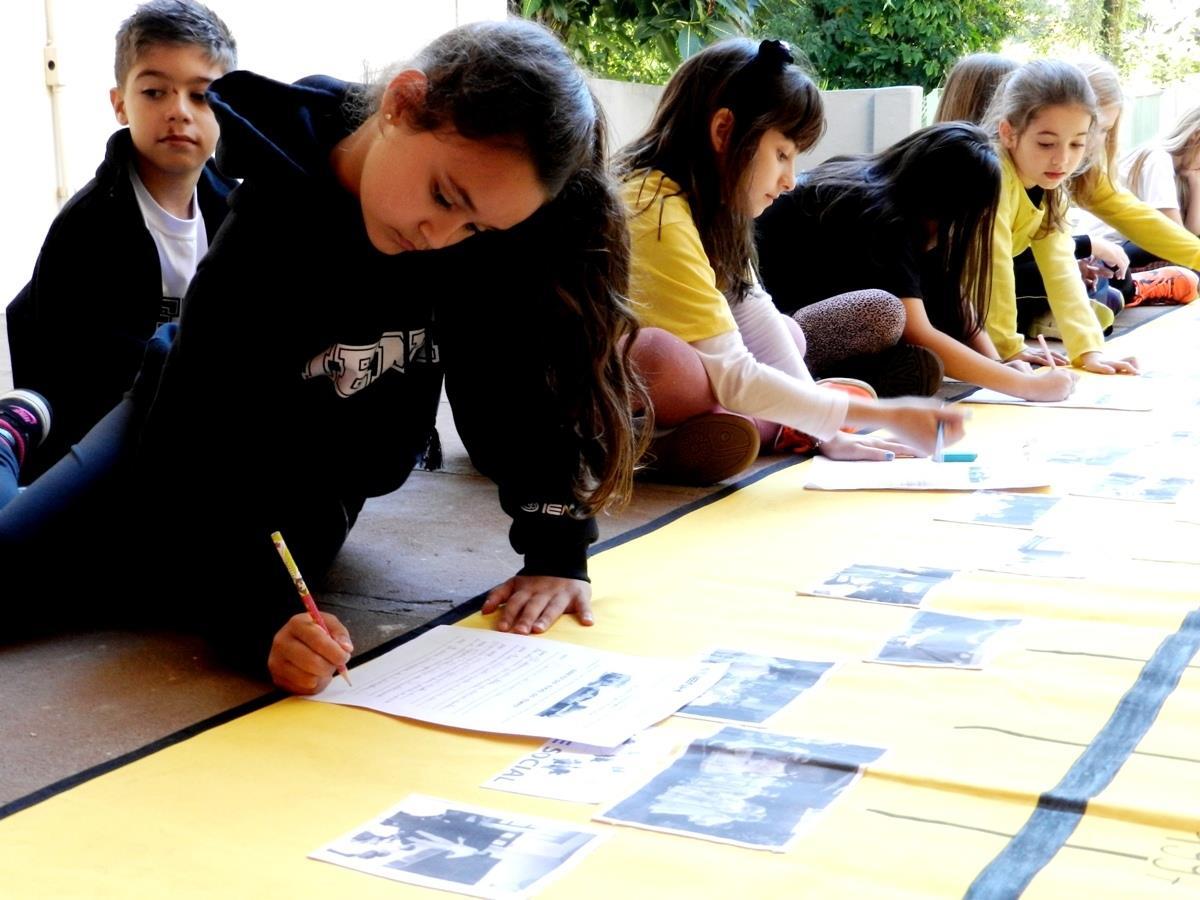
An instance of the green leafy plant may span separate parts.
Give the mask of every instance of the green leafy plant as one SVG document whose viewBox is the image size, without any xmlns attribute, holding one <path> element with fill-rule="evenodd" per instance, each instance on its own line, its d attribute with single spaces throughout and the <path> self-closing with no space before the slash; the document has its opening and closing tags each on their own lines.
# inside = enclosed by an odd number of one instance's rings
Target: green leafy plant
<svg viewBox="0 0 1200 900">
<path fill-rule="evenodd" d="M 916 84 L 928 90 L 938 85 L 959 56 L 982 50 L 996 50 L 1016 23 L 1019 0 L 964 0 L 955 3 L 938 0 L 775 0 L 760 9 L 757 23 L 762 34 L 787 40 L 804 52 L 816 77 L 825 88 L 837 89 Z"/>
<path fill-rule="evenodd" d="M 600 76 L 657 83 L 665 81 L 681 61 L 716 39 L 751 32 L 759 0 L 509 0 L 510 10 L 517 15 L 540 22 L 558 33 L 581 65 Z"/>
</svg>

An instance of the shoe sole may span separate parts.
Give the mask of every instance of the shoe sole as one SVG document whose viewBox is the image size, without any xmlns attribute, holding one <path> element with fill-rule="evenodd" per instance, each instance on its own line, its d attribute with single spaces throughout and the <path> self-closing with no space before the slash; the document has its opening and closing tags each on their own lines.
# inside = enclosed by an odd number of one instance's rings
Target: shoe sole
<svg viewBox="0 0 1200 900">
<path fill-rule="evenodd" d="M 852 388 L 857 388 L 865 395 L 873 400 L 878 400 L 878 395 L 874 387 L 865 381 L 856 378 L 840 376 L 832 376 L 816 380 L 815 384 L 830 386 L 840 385 Z M 853 393 L 851 390 L 846 393 Z"/>
<path fill-rule="evenodd" d="M 749 467 L 759 455 L 760 437 L 754 424 L 744 417 L 719 413 L 699 417 L 685 422 L 673 430 L 653 441 L 647 455 L 647 469 L 656 479 L 693 486 L 706 486 L 728 479 Z"/>
</svg>

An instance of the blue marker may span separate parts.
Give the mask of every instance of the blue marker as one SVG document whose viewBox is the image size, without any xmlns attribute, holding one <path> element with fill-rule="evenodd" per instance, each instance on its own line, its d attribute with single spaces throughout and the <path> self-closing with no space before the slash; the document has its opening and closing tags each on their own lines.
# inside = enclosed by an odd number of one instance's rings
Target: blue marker
<svg viewBox="0 0 1200 900">
<path fill-rule="evenodd" d="M 943 453 L 943 462 L 974 462 L 977 458 L 977 454 L 964 452 Z"/>
</svg>

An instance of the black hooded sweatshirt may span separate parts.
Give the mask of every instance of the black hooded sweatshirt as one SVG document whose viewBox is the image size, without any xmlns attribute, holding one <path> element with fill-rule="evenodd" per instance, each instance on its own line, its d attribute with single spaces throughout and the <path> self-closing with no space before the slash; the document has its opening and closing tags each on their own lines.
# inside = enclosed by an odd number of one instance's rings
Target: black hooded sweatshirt
<svg viewBox="0 0 1200 900">
<path fill-rule="evenodd" d="M 510 541 L 526 562 L 520 572 L 586 579 L 586 548 L 596 537 L 595 520 L 575 514 L 573 486 L 580 459 L 575 426 L 548 385 L 545 345 L 554 338 L 532 313 L 553 299 L 553 288 L 541 274 L 530 233 L 484 234 L 447 250 L 386 255 L 374 249 L 366 234 L 358 201 L 338 184 L 328 162 L 333 146 L 356 127 L 346 114 L 347 93 L 360 88 L 317 75 L 289 86 L 246 72 L 233 72 L 214 82 L 209 97 L 222 129 L 217 162 L 225 174 L 245 180 L 231 195 L 231 211 L 190 285 L 178 331 L 147 412 L 139 449 L 143 486 L 153 497 L 170 478 L 169 524 L 198 564 L 237 574 L 239 619 L 222 624 L 225 635 L 263 663 L 270 637 L 299 606 L 271 542 L 270 533 L 281 529 L 303 571 L 313 579 L 330 563 L 365 498 L 391 492 L 404 482 L 430 441 L 444 376 L 456 423 L 475 465 L 499 484 L 501 505 L 513 518 Z"/>
<path fill-rule="evenodd" d="M 138 205 L 128 169 L 136 153 L 128 129 L 120 129 L 109 138 L 104 159 L 92 179 L 69 200 L 49 228 L 30 281 L 7 309 L 8 335 L 15 387 L 35 389 L 50 401 L 54 422 L 48 439 L 30 456 L 22 470 L 22 483 L 28 483 L 55 462 L 122 398 L 136 376 L 148 341 L 158 325 L 178 314 L 177 310 L 165 309 L 158 252 Z M 197 184 L 199 205 L 209 237 L 217 232 L 227 212 L 226 199 L 235 182 L 221 176 L 210 159 Z"/>
</svg>

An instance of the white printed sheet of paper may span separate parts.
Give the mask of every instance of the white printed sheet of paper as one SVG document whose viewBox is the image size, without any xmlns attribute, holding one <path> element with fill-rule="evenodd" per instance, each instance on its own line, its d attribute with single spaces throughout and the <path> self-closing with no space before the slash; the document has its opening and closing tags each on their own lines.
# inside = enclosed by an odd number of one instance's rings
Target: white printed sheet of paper
<svg viewBox="0 0 1200 900">
<path fill-rule="evenodd" d="M 1147 411 L 1154 408 L 1154 385 L 1135 376 L 1102 376 L 1094 378 L 1081 378 L 1070 397 L 1057 401 L 1031 401 L 982 387 L 959 401 L 963 403 L 998 404 L 1009 404 L 1042 407 L 1098 408 L 1134 411 Z"/>
<path fill-rule="evenodd" d="M 604 747 L 617 747 L 632 735 L 665 718 L 707 690 L 724 674 L 726 666 L 689 660 L 642 657 L 595 650 L 546 638 L 443 625 L 353 669 L 354 687 L 336 679 L 322 692 L 307 699 L 363 707 L 394 715 L 469 730 L 560 739 Z"/>
<path fill-rule="evenodd" d="M 1022 461 L 1003 461 L 992 464 L 984 462 L 936 462 L 926 458 L 908 458 L 889 461 L 837 461 L 817 456 L 811 462 L 806 488 L 818 490 L 929 490 L 974 491 L 984 489 L 1014 489 L 1049 486 L 1051 482 L 1047 468 Z"/>
<path fill-rule="evenodd" d="M 397 881 L 493 900 L 512 900 L 532 896 L 568 870 L 606 838 L 596 828 L 466 805 L 413 793 L 399 804 L 310 854 L 311 858 Z"/>
</svg>

